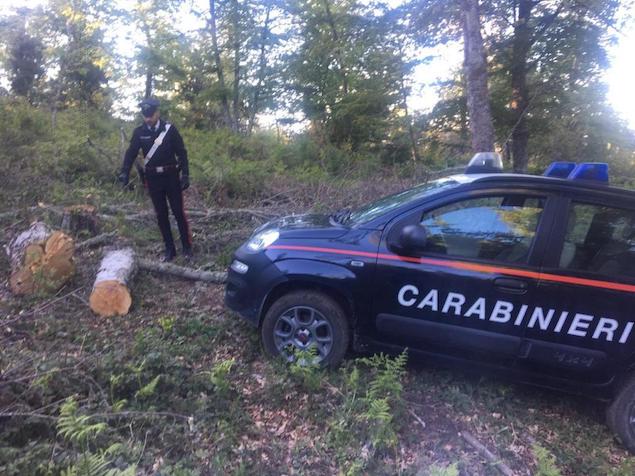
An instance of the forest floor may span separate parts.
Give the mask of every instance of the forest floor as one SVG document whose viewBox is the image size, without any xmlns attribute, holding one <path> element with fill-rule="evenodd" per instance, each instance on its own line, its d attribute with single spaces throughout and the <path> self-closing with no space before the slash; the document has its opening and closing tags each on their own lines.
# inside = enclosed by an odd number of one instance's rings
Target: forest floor
<svg viewBox="0 0 635 476">
<path fill-rule="evenodd" d="M 409 361 L 403 372 L 398 360 L 350 355 L 339 369 L 324 371 L 314 368 L 288 367 L 262 358 L 257 331 L 223 306 L 223 286 L 140 272 L 133 285 L 133 310 L 125 317 L 97 318 L 86 305 L 102 249 L 84 249 L 77 257 L 78 273 L 57 295 L 20 299 L 9 295 L 5 282 L 0 289 L 0 474 L 83 474 L 89 464 L 136 474 L 186 475 L 199 474 L 317 475 L 354 474 L 452 475 L 528 474 L 635 474 L 635 465 L 604 424 L 604 406 L 600 403 Z M 252 205 L 265 214 L 238 213 L 210 219 L 192 219 L 197 257 L 187 266 L 223 270 L 233 251 L 267 215 L 327 208 L 316 190 L 296 199 L 293 191 Z M 138 213 L 151 210 L 149 201 L 140 194 L 119 209 L 102 227 L 117 231 L 119 244 L 131 244 L 143 256 L 158 257 L 162 249 L 153 216 Z M 45 207 L 0 215 L 1 246 L 36 217 L 54 223 L 58 218 Z M 489 459 L 467 442 L 470 435 L 494 455 Z M 203 208 L 195 191 L 188 193 L 188 208 Z M 360 186 L 360 198 L 374 196 L 373 186 Z M 0 270 L 9 269 L 5 256 L 0 257 Z"/>
</svg>

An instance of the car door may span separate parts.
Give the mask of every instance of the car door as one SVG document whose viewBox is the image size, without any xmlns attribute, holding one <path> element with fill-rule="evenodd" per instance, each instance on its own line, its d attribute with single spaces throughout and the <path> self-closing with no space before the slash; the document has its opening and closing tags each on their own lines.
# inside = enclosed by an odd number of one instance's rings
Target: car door
<svg viewBox="0 0 635 476">
<path fill-rule="evenodd" d="M 383 343 L 400 345 L 424 351 L 492 361 L 501 364 L 516 360 L 524 331 L 516 322 L 531 303 L 534 297 L 543 245 L 539 239 L 551 225 L 549 219 L 552 202 L 550 194 L 526 190 L 485 189 L 444 198 L 405 214 L 392 221 L 382 236 L 374 292 L 373 311 L 375 339 Z M 418 251 L 404 249 L 399 240 L 405 228 L 414 224 L 421 224 L 426 228 L 427 238 L 425 247 Z"/>
<path fill-rule="evenodd" d="M 536 291 L 536 305 L 541 318 L 526 329 L 523 359 L 518 362 L 522 367 L 555 377 L 597 385 L 607 383 L 631 361 L 635 348 L 634 324 L 635 320 L 635 203 L 627 198 L 616 198 L 601 194 L 569 192 L 562 197 L 555 226 L 548 246 L 542 275 Z"/>
</svg>

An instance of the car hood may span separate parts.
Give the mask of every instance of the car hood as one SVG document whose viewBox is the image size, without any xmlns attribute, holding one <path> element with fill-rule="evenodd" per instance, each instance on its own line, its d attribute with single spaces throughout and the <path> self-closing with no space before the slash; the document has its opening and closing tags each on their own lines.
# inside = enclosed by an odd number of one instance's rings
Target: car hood
<svg viewBox="0 0 635 476">
<path fill-rule="evenodd" d="M 342 225 L 335 224 L 326 214 L 305 214 L 303 215 L 292 215 L 273 220 L 260 227 L 256 232 L 268 229 L 277 229 L 280 233 L 280 239 L 292 239 L 336 238 L 346 233 L 349 229 Z"/>
</svg>

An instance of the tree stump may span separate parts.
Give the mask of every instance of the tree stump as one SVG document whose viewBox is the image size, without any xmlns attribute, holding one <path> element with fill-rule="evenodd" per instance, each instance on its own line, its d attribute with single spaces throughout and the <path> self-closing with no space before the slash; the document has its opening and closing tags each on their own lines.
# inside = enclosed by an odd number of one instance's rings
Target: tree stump
<svg viewBox="0 0 635 476">
<path fill-rule="evenodd" d="M 76 205 L 64 208 L 61 229 L 67 231 L 76 236 L 82 234 L 92 236 L 97 234 L 99 230 L 99 225 L 96 207 L 91 205 Z"/>
<path fill-rule="evenodd" d="M 89 301 L 91 309 L 97 314 L 103 317 L 109 317 L 117 315 L 126 315 L 130 308 L 132 301 L 129 287 L 136 271 L 135 255 L 131 247 L 107 252 L 100 265 Z"/>
</svg>

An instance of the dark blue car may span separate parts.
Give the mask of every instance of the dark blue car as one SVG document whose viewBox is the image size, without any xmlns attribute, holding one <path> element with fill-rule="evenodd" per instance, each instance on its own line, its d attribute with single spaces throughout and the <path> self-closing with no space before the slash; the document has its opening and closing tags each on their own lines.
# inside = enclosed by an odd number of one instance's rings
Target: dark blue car
<svg viewBox="0 0 635 476">
<path fill-rule="evenodd" d="M 475 163 L 463 174 L 432 181 L 353 210 L 327 215 L 289 216 L 263 225 L 236 252 L 229 271 L 225 297 L 226 304 L 260 329 L 263 347 L 267 354 L 292 360 L 299 350 L 312 349 L 322 365 L 337 365 L 350 347 L 362 351 L 399 351 L 407 347 L 412 357 L 422 356 L 448 363 L 488 370 L 525 382 L 609 400 L 608 423 L 630 450 L 635 452 L 635 225 L 635 192 L 607 186 L 606 164 L 556 164 L 543 176 L 499 173 L 490 162 Z"/>
</svg>

